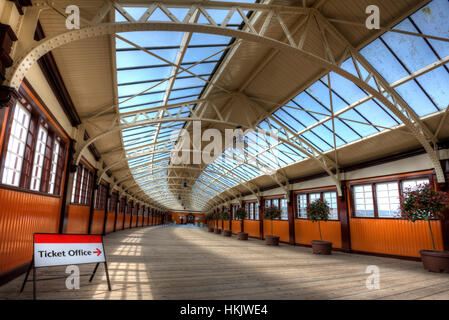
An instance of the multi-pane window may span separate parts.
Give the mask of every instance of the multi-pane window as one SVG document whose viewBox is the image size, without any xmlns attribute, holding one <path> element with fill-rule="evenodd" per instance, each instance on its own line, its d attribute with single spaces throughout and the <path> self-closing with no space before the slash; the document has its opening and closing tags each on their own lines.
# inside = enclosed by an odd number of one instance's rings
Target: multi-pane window
<svg viewBox="0 0 449 320">
<path fill-rule="evenodd" d="M 44 164 L 45 150 L 47 141 L 48 131 L 44 126 L 40 125 L 39 127 L 37 139 L 35 147 L 34 158 L 32 172 L 31 180 L 30 189 L 35 191 L 39 191 L 41 186 L 42 169 Z"/>
<path fill-rule="evenodd" d="M 106 209 L 105 208 L 106 199 L 107 195 L 107 188 L 105 185 L 101 184 L 98 187 L 96 196 L 95 201 L 95 209 L 102 210 Z"/>
<path fill-rule="evenodd" d="M 307 194 L 300 194 L 298 195 L 297 196 L 297 218 L 302 218 L 306 219 L 307 217 Z"/>
<path fill-rule="evenodd" d="M 402 181 L 402 191 L 413 190 L 417 189 L 419 186 L 423 186 L 427 184 L 429 184 L 429 179 L 418 179 L 416 180 L 406 180 Z"/>
<path fill-rule="evenodd" d="M 267 208 L 271 207 L 275 207 L 279 209 L 281 212 L 280 220 L 288 220 L 288 214 L 287 199 L 277 198 L 273 198 L 275 199 L 266 199 L 265 202 L 265 207 Z"/>
<path fill-rule="evenodd" d="M 34 191 L 58 195 L 60 194 L 61 186 L 61 181 L 64 169 L 65 150 L 62 149 L 64 145 L 52 126 L 47 123 L 45 118 L 42 118 L 38 112 L 33 112 L 32 108 L 17 101 L 12 115 L 11 124 L 3 167 L 2 182 L 1 183 Z"/>
<path fill-rule="evenodd" d="M 330 220 L 338 220 L 338 213 L 337 200 L 337 196 L 336 192 L 326 192 L 324 193 L 323 194 L 323 200 L 326 201 L 330 208 L 330 212 L 329 217 Z"/>
<path fill-rule="evenodd" d="M 283 220 L 288 220 L 288 210 L 287 199 L 280 199 L 281 215 L 280 219 Z"/>
<path fill-rule="evenodd" d="M 421 178 L 417 179 L 404 180 L 396 181 L 380 182 L 363 185 L 357 185 L 353 187 L 354 217 L 391 218 L 401 218 L 400 205 L 400 198 L 402 193 L 410 189 L 412 190 L 422 185 L 428 184 L 430 180 L 427 178 Z"/>
<path fill-rule="evenodd" d="M 378 214 L 379 217 L 399 217 L 400 215 L 399 185 L 396 181 L 391 183 L 382 183 L 376 184 L 376 195 Z"/>
<path fill-rule="evenodd" d="M 11 127 L 11 133 L 9 138 L 8 147 L 2 180 L 2 183 L 15 186 L 19 186 L 20 179 L 27 136 L 30 123 L 31 115 L 27 109 L 18 102 L 15 109 Z"/>
<path fill-rule="evenodd" d="M 338 220 L 339 218 L 338 212 L 337 195 L 336 191 L 326 191 L 322 192 L 305 193 L 297 194 L 296 199 L 296 218 L 301 219 L 307 219 L 307 206 L 317 200 L 321 199 L 327 203 L 330 209 L 329 220 Z"/>
<path fill-rule="evenodd" d="M 55 190 L 56 176 L 57 176 L 58 162 L 60 154 L 60 143 L 57 141 L 55 141 L 53 149 L 53 153 L 51 162 L 50 175 L 50 179 L 48 193 L 53 194 Z"/>
<path fill-rule="evenodd" d="M 353 190 L 354 190 L 354 201 L 355 217 L 374 217 L 373 191 L 372 185 L 363 185 L 359 186 L 355 186 Z"/>
<path fill-rule="evenodd" d="M 255 204 L 254 202 L 254 218 L 255 220 L 259 220 L 259 205 L 257 201 Z"/>
<path fill-rule="evenodd" d="M 86 167 L 82 164 L 80 164 L 75 174 L 72 189 L 72 193 L 71 202 L 75 204 L 88 205 L 90 204 L 91 192 L 93 186 L 92 183 L 92 172 Z"/>
</svg>

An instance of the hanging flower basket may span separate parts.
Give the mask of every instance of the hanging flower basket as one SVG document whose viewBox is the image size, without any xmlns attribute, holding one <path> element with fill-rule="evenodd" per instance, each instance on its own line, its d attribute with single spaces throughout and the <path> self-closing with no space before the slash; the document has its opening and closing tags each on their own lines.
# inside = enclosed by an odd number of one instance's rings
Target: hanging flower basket
<svg viewBox="0 0 449 320">
<path fill-rule="evenodd" d="M 401 201 L 401 212 L 403 217 L 410 221 L 414 222 L 418 220 L 423 220 L 428 222 L 429 231 L 432 243 L 433 250 L 420 250 L 421 257 L 424 269 L 433 272 L 444 272 L 449 273 L 449 251 L 437 251 L 436 249 L 431 220 L 436 220 L 445 218 L 443 214 L 445 210 L 449 207 L 449 195 L 445 192 L 439 191 L 435 191 L 429 183 L 424 185 L 421 185 L 414 189 L 409 189 L 405 190 L 403 199 Z"/>
<path fill-rule="evenodd" d="M 308 205 L 307 210 L 307 214 L 308 218 L 312 220 L 312 222 L 318 222 L 318 228 L 320 236 L 320 240 L 311 240 L 312 250 L 315 255 L 316 254 L 326 255 L 330 255 L 332 251 L 332 242 L 324 241 L 323 242 L 320 221 L 328 221 L 329 217 L 330 210 L 329 206 L 326 201 L 320 200 L 322 199 L 318 199 Z"/>
</svg>

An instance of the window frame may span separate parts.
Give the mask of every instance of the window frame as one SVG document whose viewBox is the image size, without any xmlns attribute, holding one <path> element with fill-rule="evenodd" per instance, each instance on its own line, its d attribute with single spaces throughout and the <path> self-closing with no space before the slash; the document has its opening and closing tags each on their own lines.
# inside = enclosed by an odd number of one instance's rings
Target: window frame
<svg viewBox="0 0 449 320">
<path fill-rule="evenodd" d="M 428 179 L 430 185 L 434 186 L 434 179 L 433 175 L 430 171 L 429 173 L 425 173 L 409 174 L 391 177 L 351 182 L 348 185 L 348 190 L 350 201 L 350 211 L 351 209 L 350 218 L 353 219 L 375 219 L 398 220 L 405 220 L 405 218 L 401 216 L 395 217 L 379 217 L 378 213 L 378 209 L 376 187 L 377 184 L 392 183 L 394 182 L 398 184 L 399 196 L 399 201 L 402 201 L 404 192 L 403 187 L 403 182 L 408 181 Z M 373 191 L 372 193 L 373 199 L 374 213 L 374 217 L 363 217 L 355 215 L 355 200 L 354 187 L 363 185 L 371 185 Z"/>
<path fill-rule="evenodd" d="M 265 213 L 265 209 L 271 207 L 272 207 L 274 202 L 277 202 L 277 206 L 276 206 L 280 211 L 281 209 L 281 213 L 280 217 L 275 221 L 289 221 L 288 216 L 288 203 L 287 199 L 283 196 L 271 196 L 263 199 L 264 201 L 264 207 L 263 214 Z M 287 202 L 287 214 L 286 212 L 287 219 L 282 219 L 282 204 L 281 206 L 282 200 L 286 200 Z"/>
<path fill-rule="evenodd" d="M 69 144 L 68 140 L 63 135 L 65 134 L 54 122 L 50 115 L 40 108 L 43 108 L 31 98 L 25 89 L 22 86 L 19 90 L 19 98 L 9 109 L 4 141 L 1 151 L 2 158 L 0 166 L 0 175 L 2 178 L 0 181 L 0 188 L 51 197 L 58 198 L 62 197 L 63 176 L 66 169 L 67 151 Z M 18 185 L 3 183 L 3 176 L 5 171 L 6 159 L 11 138 L 12 124 L 15 112 L 19 104 L 28 112 L 30 117 L 25 140 L 25 149 L 23 154 L 22 163 Z M 44 160 L 40 180 L 40 184 L 38 190 L 31 189 L 32 172 L 34 165 L 35 150 L 37 142 L 37 137 L 40 126 L 44 126 L 47 131 L 47 136 L 46 143 L 44 147 Z M 46 167 L 50 169 L 55 140 L 59 140 L 60 148 L 59 156 L 57 162 L 57 172 L 55 180 L 55 187 L 52 193 L 49 192 L 50 186 L 50 175 L 45 172 Z M 52 141 L 51 146 L 46 146 L 50 138 Z M 48 154 L 51 155 L 49 159 Z"/>
<path fill-rule="evenodd" d="M 320 199 L 324 201 L 324 194 L 334 192 L 336 195 L 337 203 L 337 219 L 330 219 L 327 221 L 336 221 L 341 222 L 340 213 L 338 202 L 338 193 L 336 188 L 332 187 L 327 188 L 311 189 L 294 191 L 293 193 L 294 209 L 293 207 L 294 213 L 294 219 L 297 220 L 312 220 L 307 217 L 308 216 L 304 217 L 299 216 L 298 203 L 298 197 L 301 195 L 306 195 L 306 209 L 310 202 L 310 195 L 313 194 L 320 194 Z M 319 198 L 315 199 L 316 200 Z"/>
</svg>

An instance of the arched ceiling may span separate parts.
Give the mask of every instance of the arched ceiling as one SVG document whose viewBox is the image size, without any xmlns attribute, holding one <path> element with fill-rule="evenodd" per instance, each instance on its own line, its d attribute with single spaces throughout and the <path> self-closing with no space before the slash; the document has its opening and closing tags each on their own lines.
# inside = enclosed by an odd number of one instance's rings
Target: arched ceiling
<svg viewBox="0 0 449 320">
<path fill-rule="evenodd" d="M 113 172 L 117 184 L 129 192 L 167 209 L 204 211 L 243 194 L 257 195 L 261 188 L 274 184 L 288 190 L 288 180 L 325 171 L 334 176 L 337 184 L 339 168 L 421 146 L 415 134 L 389 106 L 360 85 L 307 59 L 260 43 L 240 40 L 229 36 L 185 31 L 136 31 L 118 33 L 74 42 L 54 50 L 56 60 L 82 120 L 91 137 L 99 137 L 94 143 L 104 159 L 107 171 Z M 64 32 L 64 16 L 60 13 L 65 4 L 76 2 L 84 19 L 91 20 L 99 13 L 104 15 L 104 22 L 122 23 L 152 21 L 214 25 L 256 33 L 297 47 L 335 65 L 383 94 L 382 98 L 403 107 L 429 145 L 449 137 L 448 117 L 449 75 L 447 64 L 449 57 L 449 3 L 445 0 L 422 1 L 414 0 L 380 1 L 350 0 L 263 1 L 253 6 L 254 1 L 148 1 L 132 0 L 112 1 L 91 0 L 87 1 L 55 1 L 58 10 L 44 10 L 39 18 L 48 37 Z M 201 129 L 215 128 L 222 132 L 226 129 L 249 128 L 275 132 L 279 140 L 273 140 L 250 135 L 239 137 L 244 143 L 244 154 L 223 143 L 224 152 L 211 163 L 176 165 L 172 163 L 173 150 L 180 145 L 179 133 L 184 129 L 193 134 L 195 120 L 201 120 Z M 368 30 L 365 26 L 365 8 L 373 3 L 381 8 L 381 30 Z M 195 4 L 206 6 L 199 9 L 191 5 Z M 108 11 L 104 9 L 108 4 L 113 6 Z"/>
</svg>

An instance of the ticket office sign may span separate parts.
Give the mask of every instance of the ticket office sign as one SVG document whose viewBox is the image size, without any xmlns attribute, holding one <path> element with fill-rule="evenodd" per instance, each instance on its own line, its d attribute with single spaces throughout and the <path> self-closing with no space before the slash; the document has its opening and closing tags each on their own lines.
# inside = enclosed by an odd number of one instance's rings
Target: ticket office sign
<svg viewBox="0 0 449 320">
<path fill-rule="evenodd" d="M 103 237 L 100 235 L 80 235 L 58 234 L 34 234 L 34 267 L 43 267 L 71 265 L 94 263 L 102 263 L 106 261 L 103 244 Z"/>
</svg>

